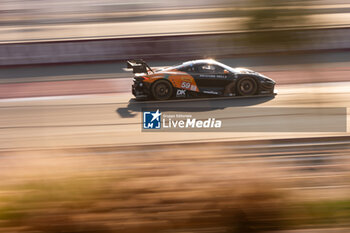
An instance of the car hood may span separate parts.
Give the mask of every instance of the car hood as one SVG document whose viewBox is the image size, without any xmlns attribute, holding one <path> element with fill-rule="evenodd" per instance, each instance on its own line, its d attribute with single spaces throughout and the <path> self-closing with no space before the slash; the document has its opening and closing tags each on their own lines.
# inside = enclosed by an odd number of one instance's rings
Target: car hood
<svg viewBox="0 0 350 233">
<path fill-rule="evenodd" d="M 269 80 L 267 81 L 275 82 L 274 80 L 262 74 L 249 69 L 243 68 L 234 68 L 234 71 L 239 74 L 253 74 L 258 76 L 264 80 Z"/>
<path fill-rule="evenodd" d="M 249 69 L 238 67 L 240 68 L 233 68 L 236 73 L 245 74 L 256 74 L 258 73 L 254 71 Z"/>
</svg>

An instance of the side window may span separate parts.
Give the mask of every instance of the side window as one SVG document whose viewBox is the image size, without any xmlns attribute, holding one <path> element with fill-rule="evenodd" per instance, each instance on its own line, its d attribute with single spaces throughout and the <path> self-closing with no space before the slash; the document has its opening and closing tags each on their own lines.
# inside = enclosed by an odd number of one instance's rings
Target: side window
<svg viewBox="0 0 350 233">
<path fill-rule="evenodd" d="M 215 73 L 215 67 L 213 65 L 207 64 L 201 64 L 203 65 L 199 65 L 198 68 L 198 72 L 201 73 Z"/>
<path fill-rule="evenodd" d="M 224 73 L 224 68 L 221 67 L 216 65 L 208 64 L 202 64 L 204 65 L 199 65 L 198 68 L 198 72 L 201 73 Z"/>
<path fill-rule="evenodd" d="M 187 65 L 189 66 L 184 66 L 178 69 L 181 71 L 186 72 L 194 72 L 195 71 L 195 67 L 192 65 Z"/>
</svg>

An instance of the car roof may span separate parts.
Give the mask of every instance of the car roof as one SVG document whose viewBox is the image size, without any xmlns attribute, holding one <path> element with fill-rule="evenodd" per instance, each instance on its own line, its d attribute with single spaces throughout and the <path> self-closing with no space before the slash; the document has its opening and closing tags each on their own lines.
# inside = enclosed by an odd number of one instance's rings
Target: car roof
<svg viewBox="0 0 350 233">
<path fill-rule="evenodd" d="M 212 64 L 217 65 L 225 69 L 229 70 L 233 72 L 235 72 L 235 69 L 231 67 L 217 61 L 213 59 L 197 59 L 199 60 L 194 60 L 181 63 L 183 64 L 171 66 L 167 68 L 160 70 L 162 72 L 176 68 L 182 67 L 195 65 L 198 64 Z"/>
<path fill-rule="evenodd" d="M 212 59 L 201 59 L 197 60 L 194 60 L 186 62 L 185 62 L 181 65 L 184 66 L 198 64 L 210 64 L 217 65 L 224 68 L 233 71 L 231 72 L 235 72 L 233 68 L 224 64 Z"/>
<path fill-rule="evenodd" d="M 201 59 L 197 60 L 194 60 L 182 63 L 185 64 L 191 64 L 189 63 L 197 64 L 201 63 L 216 64 L 220 64 L 220 63 L 212 59 Z"/>
</svg>

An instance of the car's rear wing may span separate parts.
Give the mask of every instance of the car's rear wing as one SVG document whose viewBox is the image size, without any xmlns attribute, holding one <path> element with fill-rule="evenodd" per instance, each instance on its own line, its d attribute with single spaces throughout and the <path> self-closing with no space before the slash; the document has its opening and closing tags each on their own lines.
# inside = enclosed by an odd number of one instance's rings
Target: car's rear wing
<svg viewBox="0 0 350 233">
<path fill-rule="evenodd" d="M 146 73 L 147 75 L 148 71 L 150 71 L 154 73 L 154 72 L 151 68 L 147 63 L 140 59 L 136 60 L 128 60 L 127 63 L 127 68 L 128 70 L 132 69 L 133 73 Z"/>
</svg>

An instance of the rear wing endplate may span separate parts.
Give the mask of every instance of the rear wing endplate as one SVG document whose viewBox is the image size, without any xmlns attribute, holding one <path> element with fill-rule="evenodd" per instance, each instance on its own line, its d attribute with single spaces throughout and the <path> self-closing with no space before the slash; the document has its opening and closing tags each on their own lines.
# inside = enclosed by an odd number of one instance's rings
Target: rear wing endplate
<svg viewBox="0 0 350 233">
<path fill-rule="evenodd" d="M 133 73 L 148 73 L 148 70 L 154 73 L 154 72 L 148 64 L 141 59 L 137 59 L 139 60 L 128 60 L 127 63 L 127 69 L 132 69 Z"/>
</svg>

